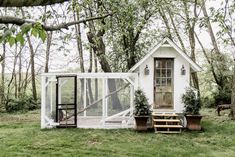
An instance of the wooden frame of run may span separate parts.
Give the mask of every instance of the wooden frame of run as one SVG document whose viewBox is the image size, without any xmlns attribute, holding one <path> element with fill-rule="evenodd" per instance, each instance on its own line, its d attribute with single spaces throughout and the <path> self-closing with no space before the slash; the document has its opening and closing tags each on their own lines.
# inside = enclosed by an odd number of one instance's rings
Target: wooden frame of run
<svg viewBox="0 0 235 157">
<path fill-rule="evenodd" d="M 107 128 L 104 125 L 106 121 L 110 121 L 111 118 L 129 116 L 131 121 L 131 118 L 134 106 L 134 92 L 138 87 L 138 73 L 45 73 L 41 75 L 41 128 L 51 128 L 59 126 L 60 124 L 58 120 L 58 112 L 55 121 L 52 116 L 53 112 L 52 110 L 54 102 L 50 101 L 55 99 L 53 94 L 55 91 L 54 89 L 58 78 L 62 77 L 66 78 L 67 77 L 76 77 L 76 80 L 80 79 L 84 79 L 84 83 L 89 79 L 101 79 L 102 85 L 102 90 L 100 91 L 101 95 L 101 99 L 98 99 L 97 102 L 102 102 L 102 109 L 101 122 L 98 124 L 100 128 Z M 130 93 L 128 94 L 130 98 L 129 108 L 113 115 L 108 115 L 108 103 L 107 99 L 113 94 L 125 88 L 130 88 Z M 109 93 L 108 90 L 107 80 L 109 79 L 122 79 L 125 83 L 125 85 L 114 92 Z M 90 117 L 86 113 L 86 109 L 93 105 L 92 104 L 86 105 L 85 101 L 82 109 L 76 110 L 76 113 L 84 112 L 83 118 Z M 84 86 L 83 94 L 85 99 L 86 93 L 86 86 Z M 98 128 L 96 127 L 84 126 L 87 128 Z M 124 128 L 128 126 L 121 126 L 119 127 Z M 60 104 L 59 103 L 58 99 L 56 103 L 56 104 Z M 57 110 L 59 110 L 58 105 L 57 106 Z M 78 93 L 77 89 L 74 90 Z M 128 119 L 128 125 L 130 124 Z M 125 124 L 122 125 L 127 125 L 127 123 Z M 79 127 L 77 123 L 77 127 Z"/>
</svg>

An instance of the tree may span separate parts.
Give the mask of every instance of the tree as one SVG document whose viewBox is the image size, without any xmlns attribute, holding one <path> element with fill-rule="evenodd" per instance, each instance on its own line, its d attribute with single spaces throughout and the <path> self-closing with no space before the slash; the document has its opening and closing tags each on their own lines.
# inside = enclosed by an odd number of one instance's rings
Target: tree
<svg viewBox="0 0 235 157">
<path fill-rule="evenodd" d="M 106 32 L 110 34 L 107 37 L 112 45 L 112 52 L 114 52 L 109 55 L 113 55 L 114 59 L 113 58 L 112 62 L 113 67 L 117 66 L 118 71 L 122 68 L 122 71 L 127 71 L 135 65 L 145 53 L 141 52 L 145 47 L 143 46 L 146 45 L 146 41 L 143 41 L 143 43 L 140 43 L 141 36 L 144 30 L 146 31 L 147 25 L 151 23 L 151 19 L 157 12 L 157 7 L 162 3 L 158 1 L 155 2 L 146 0 L 140 1 L 114 1 L 110 4 L 106 4 L 106 8 L 110 8 L 115 14 L 111 17 L 111 21 L 106 25 L 110 28 L 108 32 Z M 147 34 L 151 36 L 150 33 Z"/>
<path fill-rule="evenodd" d="M 112 72 L 112 70 L 107 58 L 106 54 L 106 47 L 104 42 L 103 37 L 105 34 L 105 28 L 106 23 L 104 19 L 103 19 L 97 24 L 97 28 L 96 28 L 94 23 L 92 26 L 94 29 L 95 27 L 97 31 L 95 33 L 94 30 L 90 28 L 89 32 L 87 33 L 87 37 L 89 42 L 92 47 L 93 51 L 97 57 L 101 66 L 101 69 L 105 72 Z M 122 109 L 122 106 L 118 97 L 117 93 L 116 93 L 111 96 L 111 97 L 113 109 Z M 89 4 L 92 5 L 97 6 L 96 11 L 96 12 L 92 14 L 100 14 L 105 10 L 103 5 L 102 1 L 99 0 L 93 4 Z M 110 93 L 116 91 L 116 84 L 114 79 L 108 79 L 108 88 Z"/>
<path fill-rule="evenodd" d="M 39 6 L 50 5 L 60 3 L 62 3 L 70 0 L 45 0 L 47 1 L 43 0 L 36 0 L 38 1 L 32 0 L 0 0 L 0 5 L 1 3 L 0 7 L 22 7 L 35 6 Z"/>
<path fill-rule="evenodd" d="M 195 49 L 195 39 L 194 34 L 195 30 L 195 26 L 198 19 L 197 6 L 197 0 L 194 0 L 193 5 L 193 15 L 195 15 L 191 18 L 190 19 L 189 12 L 188 3 L 190 3 L 186 0 L 183 1 L 183 2 L 185 17 L 186 15 L 186 28 L 188 35 L 191 50 L 191 54 L 190 56 L 192 60 L 196 62 Z M 197 88 L 200 95 L 199 82 L 197 73 L 192 73 L 191 75 L 194 87 Z"/>
</svg>

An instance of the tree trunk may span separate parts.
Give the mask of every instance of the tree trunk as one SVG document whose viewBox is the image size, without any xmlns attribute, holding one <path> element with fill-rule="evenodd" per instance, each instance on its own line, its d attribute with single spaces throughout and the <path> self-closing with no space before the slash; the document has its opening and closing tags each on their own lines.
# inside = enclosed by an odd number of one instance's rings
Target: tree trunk
<svg viewBox="0 0 235 157">
<path fill-rule="evenodd" d="M 98 80 L 99 79 L 95 78 L 95 100 L 99 99 L 98 98 Z M 93 52 L 94 56 L 94 61 L 95 71 L 97 74 L 98 70 L 97 57 L 96 57 L 94 53 Z"/>
<path fill-rule="evenodd" d="M 50 54 L 50 50 L 52 39 L 52 32 L 47 32 L 47 37 L 46 52 L 46 57 L 45 68 L 44 72 L 47 73 L 49 72 L 49 64 Z"/>
<path fill-rule="evenodd" d="M 167 30 L 167 37 L 171 39 L 172 41 L 173 39 L 171 33 L 170 25 L 169 24 L 169 20 L 168 20 L 164 11 L 162 7 L 160 7 L 159 12 L 159 13 L 162 18 Z"/>
<path fill-rule="evenodd" d="M 32 92 L 33 98 L 36 103 L 37 100 L 37 93 L 36 84 L 35 69 L 35 65 L 34 60 L 35 54 L 32 43 L 30 37 L 29 33 L 27 33 L 26 36 L 28 42 L 30 53 L 30 57 L 31 77 Z M 22 8 L 20 9 L 23 17 L 25 17 L 25 14 L 23 9 Z M 26 87 L 28 86 L 25 86 L 24 92 L 26 91 Z M 26 84 L 27 82 L 27 76 L 26 78 Z"/>
<path fill-rule="evenodd" d="M 22 88 L 21 90 L 22 80 L 22 51 L 20 51 L 19 54 L 19 65 L 18 69 L 19 67 L 18 72 L 18 97 L 22 97 L 21 92 Z"/>
<path fill-rule="evenodd" d="M 17 45 L 14 47 L 16 47 L 14 56 L 13 69 L 12 74 L 7 86 L 7 91 L 6 100 L 6 104 L 4 105 L 7 105 L 10 98 L 12 98 L 12 95 L 10 95 L 11 89 L 12 89 L 11 86 L 14 79 L 16 75 L 16 67 L 18 55 L 17 54 Z"/>
<path fill-rule="evenodd" d="M 103 71 L 106 72 L 112 72 L 110 65 L 107 60 L 105 53 L 105 45 L 102 38 L 103 34 L 102 32 L 98 32 L 96 36 L 95 36 L 90 32 L 87 33 L 88 40 L 92 46 L 94 52 L 99 60 L 99 62 Z M 122 110 L 122 106 L 118 97 L 117 93 L 116 93 L 111 96 L 113 110 L 114 109 Z M 108 86 L 109 92 L 112 92 L 116 90 L 116 84 L 114 79 L 108 79 Z"/>
<path fill-rule="evenodd" d="M 214 49 L 217 54 L 220 54 L 220 51 L 217 44 L 213 30 L 209 19 L 210 19 L 207 12 L 205 2 L 206 1 L 202 0 L 202 8 L 203 14 L 206 19 L 206 23 L 208 30 L 208 32 L 210 36 Z"/>
<path fill-rule="evenodd" d="M 182 39 L 178 31 L 176 26 L 171 12 L 169 8 L 167 8 L 167 9 L 171 22 L 172 25 L 175 33 L 178 39 L 182 49 L 185 54 L 186 52 L 186 50 Z"/>
<path fill-rule="evenodd" d="M 36 84 L 35 71 L 35 67 L 34 58 L 35 54 L 32 43 L 31 44 L 31 40 L 29 34 L 27 33 L 26 35 L 29 46 L 30 54 L 31 70 L 31 78 L 32 92 L 34 101 L 37 101 L 37 93 Z"/>
<path fill-rule="evenodd" d="M 197 0 L 195 0 L 194 3 L 194 15 L 193 19 L 194 18 L 192 22 L 190 20 L 189 14 L 188 1 L 183 1 L 184 7 L 184 11 L 186 18 L 186 26 L 188 34 L 189 41 L 191 50 L 191 54 L 190 56 L 193 61 L 196 62 L 195 49 L 195 40 L 194 31 L 197 18 L 198 17 L 197 14 L 196 10 L 197 6 Z M 197 90 L 198 88 L 199 96 L 200 94 L 199 83 L 197 73 L 191 73 L 192 83 L 193 81 L 193 85 Z"/>
<path fill-rule="evenodd" d="M 80 24 L 76 24 L 75 26 L 76 40 L 77 44 L 77 48 L 79 59 L 80 69 L 81 73 L 84 73 L 85 71 L 84 65 L 83 52 L 81 37 L 81 29 Z M 80 15 L 78 10 L 74 10 L 74 19 L 75 21 L 80 19 L 79 15 L 80 17 Z M 85 87 L 84 83 L 84 79 L 80 79 L 81 87 L 81 91 L 84 91 Z M 81 92 L 80 98 L 81 102 L 79 103 L 83 104 L 84 103 L 84 99 L 83 92 Z"/>
<path fill-rule="evenodd" d="M 87 81 L 88 85 L 88 87 L 89 99 L 91 103 L 94 102 L 93 94 L 91 84 L 91 79 L 88 79 L 88 83 Z M 90 64 L 88 71 L 90 74 L 92 71 L 92 63 L 93 59 L 92 54 L 92 49 L 91 46 L 89 52 L 90 50 L 90 62 L 89 60 Z"/>
<path fill-rule="evenodd" d="M 105 22 L 103 18 L 101 21 L 101 23 L 102 25 L 97 32 L 97 34 L 96 35 L 94 31 L 95 26 L 94 23 L 90 23 L 90 30 L 87 34 L 87 37 L 89 42 L 92 47 L 93 51 L 96 55 L 99 60 L 99 62 L 103 71 L 106 72 L 112 72 L 110 65 L 106 57 L 105 50 L 105 45 L 103 39 L 104 33 L 105 35 L 105 31 L 104 27 L 106 23 Z M 118 97 L 117 93 L 116 93 L 111 96 L 112 104 L 113 109 L 117 109 L 122 110 L 122 106 Z M 115 80 L 111 79 L 108 79 L 108 86 L 109 92 L 111 92 L 116 91 L 116 85 Z M 104 3 L 100 0 L 99 0 L 95 2 L 95 4 L 97 7 L 98 14 L 103 11 L 104 7 L 103 9 L 102 3 Z M 90 15 L 91 17 L 91 14 Z"/>
</svg>

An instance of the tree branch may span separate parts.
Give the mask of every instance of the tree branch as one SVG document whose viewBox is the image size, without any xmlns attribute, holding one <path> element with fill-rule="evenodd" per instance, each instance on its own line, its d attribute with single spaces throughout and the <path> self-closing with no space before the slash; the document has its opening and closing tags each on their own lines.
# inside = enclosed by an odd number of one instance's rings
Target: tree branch
<svg viewBox="0 0 235 157">
<path fill-rule="evenodd" d="M 42 27 L 47 31 L 54 31 L 64 29 L 68 29 L 69 27 L 70 26 L 81 23 L 86 23 L 84 22 L 96 20 L 103 19 L 107 17 L 112 15 L 112 13 L 107 14 L 102 16 L 92 17 L 84 19 L 78 21 L 74 21 L 66 23 L 62 23 L 57 25 L 48 25 L 50 26 L 42 24 Z M 33 24 L 34 24 L 37 22 L 29 20 L 16 17 L 10 16 L 0 16 L 0 24 L 14 24 L 20 26 L 26 23 Z"/>
<path fill-rule="evenodd" d="M 50 5 L 58 3 L 62 3 L 70 0 L 0 0 L 0 7 L 22 7 L 37 6 L 41 6 Z"/>
</svg>

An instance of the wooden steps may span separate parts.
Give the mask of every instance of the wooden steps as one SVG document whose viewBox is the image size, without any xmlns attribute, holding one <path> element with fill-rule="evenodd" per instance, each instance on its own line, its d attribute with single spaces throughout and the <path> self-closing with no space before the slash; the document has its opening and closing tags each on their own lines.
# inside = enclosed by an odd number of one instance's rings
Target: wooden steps
<svg viewBox="0 0 235 157">
<path fill-rule="evenodd" d="M 154 127 L 161 128 L 182 128 L 182 126 L 180 125 L 154 125 Z"/>
<path fill-rule="evenodd" d="M 153 119 L 154 122 L 180 122 L 180 120 L 178 119 Z"/>
<path fill-rule="evenodd" d="M 172 113 L 152 113 L 152 118 L 153 126 L 155 130 L 155 133 L 181 133 L 181 131 L 183 127 L 181 124 L 180 118 L 178 114 Z"/>
</svg>

